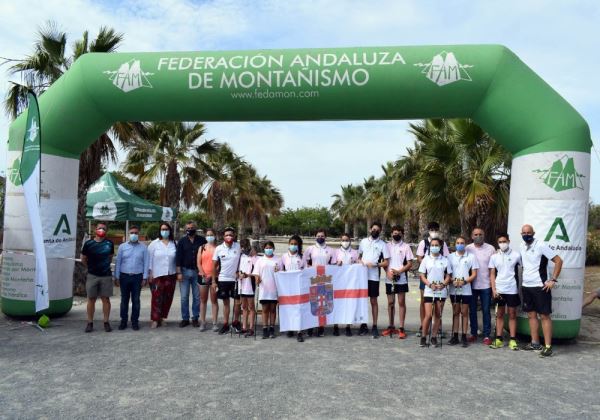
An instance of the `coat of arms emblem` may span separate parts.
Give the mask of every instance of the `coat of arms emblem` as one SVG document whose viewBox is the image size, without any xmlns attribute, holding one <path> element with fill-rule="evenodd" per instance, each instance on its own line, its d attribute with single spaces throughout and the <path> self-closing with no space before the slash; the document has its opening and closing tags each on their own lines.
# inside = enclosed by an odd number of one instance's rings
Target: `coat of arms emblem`
<svg viewBox="0 0 600 420">
<path fill-rule="evenodd" d="M 326 316 L 333 312 L 334 302 L 334 295 L 331 275 L 327 276 L 325 273 L 325 266 L 320 265 L 316 267 L 316 276 L 311 278 L 311 285 L 309 291 L 309 297 L 311 312 L 312 315 L 319 317 L 319 326 L 324 326 L 326 323 Z"/>
</svg>

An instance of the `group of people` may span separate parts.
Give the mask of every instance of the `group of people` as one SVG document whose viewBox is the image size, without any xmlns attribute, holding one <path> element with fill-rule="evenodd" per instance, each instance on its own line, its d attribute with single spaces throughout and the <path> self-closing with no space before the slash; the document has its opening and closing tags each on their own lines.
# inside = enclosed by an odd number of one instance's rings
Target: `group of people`
<svg viewBox="0 0 600 420">
<path fill-rule="evenodd" d="M 159 237 L 147 247 L 139 241 L 139 227 L 130 226 L 128 241 L 119 246 L 113 275 L 110 267 L 115 247 L 106 237 L 106 224 L 97 224 L 94 238 L 87 241 L 82 248 L 82 261 L 88 268 L 86 287 L 88 296 L 86 332 L 92 332 L 96 298 L 101 297 L 105 332 L 112 331 L 109 319 L 113 282 L 121 288 L 120 330 L 128 328 L 129 301 L 132 300 L 131 329 L 139 329 L 140 289 L 147 284 L 151 287 L 151 329 L 165 324 L 178 282 L 181 296 L 181 328 L 191 325 L 203 331 L 209 328 L 206 320 L 207 304 L 211 299 L 211 329 L 223 334 L 233 331 L 248 336 L 255 335 L 256 301 L 262 305 L 262 338 L 275 338 L 277 295 L 275 273 L 280 270 L 291 271 L 319 265 L 364 264 L 367 268 L 369 297 L 373 324 L 370 331 L 366 323 L 359 326 L 358 335 L 380 336 L 378 328 L 378 300 L 383 269 L 388 306 L 388 327 L 380 334 L 405 339 L 406 295 L 409 291 L 408 276 L 415 258 L 410 245 L 403 241 L 404 229 L 393 225 L 390 241 L 383 241 L 381 223 L 373 223 L 368 234 L 355 249 L 348 234 L 342 235 L 340 248 L 329 247 L 325 229 L 316 231 L 315 242 L 304 250 L 302 238 L 294 234 L 288 241 L 288 249 L 280 256 L 275 255 L 275 244 L 270 241 L 264 242 L 260 256 L 247 238 L 238 242 L 233 227 L 223 230 L 223 243 L 216 244 L 216 231 L 207 228 L 204 236 L 199 235 L 194 221 L 185 225 L 185 235 L 176 241 L 171 224 L 161 223 Z M 563 260 L 546 244 L 536 238 L 532 225 L 524 225 L 521 230 L 521 242 L 518 248 L 512 246 L 508 233 L 496 237 L 497 247 L 485 242 L 485 232 L 479 227 L 472 231 L 470 245 L 462 235 L 455 239 L 455 252 L 450 253 L 447 243 L 441 239 L 439 223 L 431 222 L 428 226 L 428 236 L 419 243 L 416 252 L 420 282 L 420 346 L 438 346 L 443 308 L 448 295 L 452 305 L 452 335 L 447 344 L 467 346 L 478 341 L 478 302 L 482 312 L 483 344 L 495 349 L 503 347 L 504 314 L 508 313 L 509 349 L 519 350 L 516 338 L 517 309 L 521 304 L 529 319 L 531 342 L 521 349 L 539 351 L 542 357 L 552 355 L 551 289 L 557 284 Z M 324 336 L 324 327 L 313 330 L 286 333 L 302 342 L 305 336 Z M 490 307 L 496 305 L 496 329 L 492 333 Z M 219 308 L 218 299 L 222 302 L 224 323 L 219 327 L 217 323 Z M 555 263 L 552 275 L 548 276 L 547 261 Z M 540 343 L 539 330 L 540 318 L 545 345 Z M 353 336 L 351 325 L 345 325 L 345 335 Z M 340 326 L 334 324 L 333 335 L 340 336 Z M 399 325 L 395 327 L 396 306 Z"/>
</svg>

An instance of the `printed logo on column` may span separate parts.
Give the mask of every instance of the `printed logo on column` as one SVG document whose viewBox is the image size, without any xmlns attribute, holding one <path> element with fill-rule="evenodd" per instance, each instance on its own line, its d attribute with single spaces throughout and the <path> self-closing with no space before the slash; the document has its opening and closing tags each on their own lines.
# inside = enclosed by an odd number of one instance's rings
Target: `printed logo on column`
<svg viewBox="0 0 600 420">
<path fill-rule="evenodd" d="M 540 180 L 549 187 L 558 192 L 574 189 L 584 189 L 582 178 L 586 177 L 575 169 L 574 158 L 565 155 L 553 162 L 549 169 L 536 169 L 532 172 L 538 175 Z"/>
<path fill-rule="evenodd" d="M 116 87 L 126 93 L 142 87 L 152 88 L 153 87 L 147 76 L 153 75 L 155 73 L 145 72 L 141 69 L 140 60 L 133 59 L 128 62 L 122 64 L 118 70 L 111 71 L 109 70 L 103 72 L 104 74 L 108 74 L 110 79 Z"/>
<path fill-rule="evenodd" d="M 417 63 L 413 66 L 423 67 L 422 73 L 425 74 L 428 79 L 440 86 L 447 85 L 459 81 L 473 81 L 467 70 L 475 66 L 468 64 L 461 64 L 456 57 L 454 53 L 444 51 L 432 57 L 434 58 L 428 63 Z"/>
</svg>

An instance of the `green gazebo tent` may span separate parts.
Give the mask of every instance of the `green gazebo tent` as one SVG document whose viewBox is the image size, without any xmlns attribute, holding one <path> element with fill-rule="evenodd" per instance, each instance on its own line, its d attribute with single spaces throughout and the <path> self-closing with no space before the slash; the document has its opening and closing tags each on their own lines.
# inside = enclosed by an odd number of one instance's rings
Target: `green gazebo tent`
<svg viewBox="0 0 600 420">
<path fill-rule="evenodd" d="M 107 172 L 94 183 L 88 190 L 86 201 L 86 217 L 88 220 L 111 221 L 127 221 L 126 231 L 128 234 L 128 221 L 165 221 L 170 222 L 174 220 L 176 216 L 176 210 L 170 207 L 164 207 L 154 204 L 135 195 L 121 184 L 117 180 L 112 173 Z"/>
</svg>

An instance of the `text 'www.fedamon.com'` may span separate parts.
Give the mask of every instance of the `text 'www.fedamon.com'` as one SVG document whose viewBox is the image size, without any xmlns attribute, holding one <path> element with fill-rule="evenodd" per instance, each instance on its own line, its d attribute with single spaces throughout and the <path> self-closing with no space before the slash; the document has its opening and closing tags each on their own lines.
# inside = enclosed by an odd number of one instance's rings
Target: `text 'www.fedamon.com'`
<svg viewBox="0 0 600 420">
<path fill-rule="evenodd" d="M 277 98 L 286 99 L 293 99 L 314 98 L 319 96 L 319 92 L 314 90 L 298 91 L 283 91 L 261 90 L 254 89 L 256 90 L 249 92 L 233 92 L 230 94 L 233 99 L 279 99 Z"/>
</svg>

